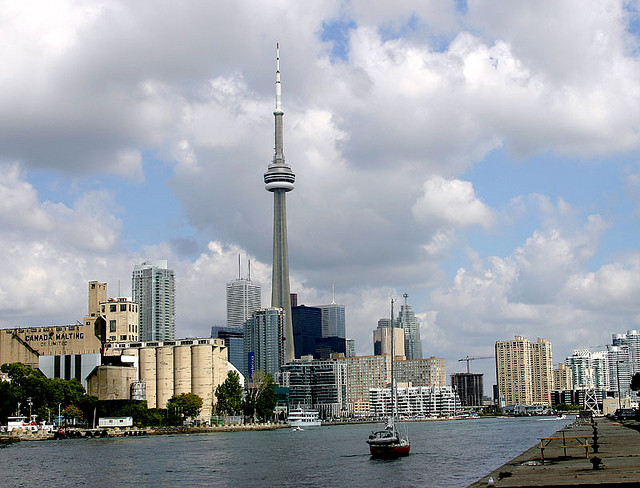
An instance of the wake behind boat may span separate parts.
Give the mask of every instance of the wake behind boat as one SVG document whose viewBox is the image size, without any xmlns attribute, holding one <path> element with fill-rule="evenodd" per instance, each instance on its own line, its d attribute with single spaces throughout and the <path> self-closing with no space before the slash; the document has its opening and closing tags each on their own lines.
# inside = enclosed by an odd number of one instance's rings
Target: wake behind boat
<svg viewBox="0 0 640 488">
<path fill-rule="evenodd" d="M 407 435 L 402 435 L 398 430 L 396 425 L 397 389 L 395 378 L 395 362 L 394 329 L 393 299 L 391 305 L 391 396 L 392 404 L 391 415 L 384 429 L 372 432 L 366 442 L 369 446 L 372 458 L 391 459 L 409 455 L 410 451 L 410 442 Z"/>
</svg>

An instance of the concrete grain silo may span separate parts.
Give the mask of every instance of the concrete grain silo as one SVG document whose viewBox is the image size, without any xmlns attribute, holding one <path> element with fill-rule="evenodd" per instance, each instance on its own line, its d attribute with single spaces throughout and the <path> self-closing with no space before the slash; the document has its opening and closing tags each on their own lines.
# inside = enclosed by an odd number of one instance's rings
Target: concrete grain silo
<svg viewBox="0 0 640 488">
<path fill-rule="evenodd" d="M 156 401 L 157 405 L 157 408 L 166 408 L 167 401 L 174 393 L 174 347 L 170 345 L 156 348 L 156 373 L 157 387 L 156 385 L 157 397 Z"/>
<path fill-rule="evenodd" d="M 157 398 L 156 391 L 157 387 L 156 376 L 156 349 L 149 347 L 140 349 L 139 354 L 139 372 L 140 380 L 146 382 L 146 392 L 147 408 L 157 408 Z"/>
<path fill-rule="evenodd" d="M 213 393 L 214 388 L 212 371 L 213 365 L 213 349 L 212 344 L 197 344 L 192 347 L 192 367 L 191 371 L 192 385 L 192 392 L 202 398 L 203 402 L 202 410 L 200 416 L 205 419 L 209 419 L 212 413 Z"/>
<path fill-rule="evenodd" d="M 175 377 L 174 384 L 174 394 L 178 395 L 183 393 L 187 393 L 191 392 L 192 378 L 192 364 L 191 345 L 181 345 L 174 348 L 174 373 Z"/>
</svg>

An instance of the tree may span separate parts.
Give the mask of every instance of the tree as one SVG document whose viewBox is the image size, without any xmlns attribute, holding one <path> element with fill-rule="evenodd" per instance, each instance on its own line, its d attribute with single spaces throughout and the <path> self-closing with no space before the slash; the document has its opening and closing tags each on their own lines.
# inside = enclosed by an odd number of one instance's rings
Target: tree
<svg viewBox="0 0 640 488">
<path fill-rule="evenodd" d="M 253 374 L 254 380 L 247 385 L 244 407 L 245 414 L 252 415 L 255 423 L 258 417 L 264 419 L 272 416 L 277 401 L 277 397 L 275 389 L 275 385 L 273 378 L 270 374 L 266 374 L 261 371 L 257 371 Z"/>
<path fill-rule="evenodd" d="M 243 392 L 238 373 L 234 371 L 229 371 L 227 377 L 223 383 L 217 387 L 215 393 L 217 401 L 216 404 L 216 413 L 223 415 L 231 415 L 236 414 L 242 410 L 242 396 Z"/>
<path fill-rule="evenodd" d="M 94 400 L 85 394 L 85 389 L 77 379 L 67 380 L 56 378 L 47 378 L 42 372 L 21 363 L 7 363 L 0 366 L 0 370 L 8 375 L 10 382 L 0 382 L 0 418 L 2 422 L 6 417 L 16 414 L 28 415 L 30 410 L 27 399 L 31 398 L 31 412 L 37 414 L 43 419 L 48 419 L 57 414 L 59 406 L 64 407 L 74 405 L 84 411 L 84 418 L 92 419 Z"/>
<path fill-rule="evenodd" d="M 167 402 L 167 410 L 173 417 L 182 418 L 183 421 L 189 418 L 197 417 L 199 415 L 202 408 L 203 402 L 202 398 L 193 393 L 185 393 L 178 395 L 173 395 Z"/>
<path fill-rule="evenodd" d="M 83 419 L 83 415 L 82 410 L 74 405 L 70 405 L 64 408 L 63 414 L 64 418 L 68 420 L 71 419 L 76 419 L 81 421 Z"/>
</svg>

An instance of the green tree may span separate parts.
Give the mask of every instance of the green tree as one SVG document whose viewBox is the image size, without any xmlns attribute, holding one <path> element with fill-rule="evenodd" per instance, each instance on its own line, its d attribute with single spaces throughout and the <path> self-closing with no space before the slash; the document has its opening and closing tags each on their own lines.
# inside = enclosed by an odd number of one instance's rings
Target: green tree
<svg viewBox="0 0 640 488">
<path fill-rule="evenodd" d="M 180 418 L 184 420 L 198 416 L 202 408 L 203 402 L 202 398 L 193 393 L 184 393 L 179 395 L 173 395 L 167 402 L 167 409 L 170 415 L 174 418 Z"/>
<path fill-rule="evenodd" d="M 74 405 L 70 405 L 64 408 L 63 415 L 69 424 L 69 420 L 76 420 L 83 421 L 83 414 L 81 409 Z"/>
<path fill-rule="evenodd" d="M 58 409 L 74 405 L 82 410 L 86 419 L 93 420 L 93 409 L 96 400 L 85 394 L 85 389 L 77 379 L 65 380 L 58 378 L 49 379 L 38 370 L 21 363 L 8 363 L 0 366 L 0 370 L 8 375 L 10 382 L 0 382 L 0 417 L 5 421 L 7 416 L 15 414 L 28 415 L 30 411 L 45 420 L 57 416 Z M 31 399 L 31 410 L 28 404 L 28 399 Z"/>
<path fill-rule="evenodd" d="M 256 371 L 253 375 L 253 381 L 248 384 L 246 391 L 244 406 L 245 414 L 252 415 L 254 423 L 259 418 L 264 419 L 271 418 L 277 402 L 277 398 L 274 381 L 271 374 L 266 374 L 261 371 Z"/>
<path fill-rule="evenodd" d="M 216 402 L 216 413 L 223 415 L 231 415 L 236 414 L 242 410 L 242 401 L 243 391 L 238 373 L 234 371 L 229 371 L 227 377 L 223 383 L 217 387 L 215 393 L 217 401 Z"/>
</svg>

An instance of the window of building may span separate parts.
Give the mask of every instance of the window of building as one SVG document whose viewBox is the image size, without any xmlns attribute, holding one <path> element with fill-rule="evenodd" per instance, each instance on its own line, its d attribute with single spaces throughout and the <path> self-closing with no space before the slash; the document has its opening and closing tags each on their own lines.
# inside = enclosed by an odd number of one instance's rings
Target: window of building
<svg viewBox="0 0 640 488">
<path fill-rule="evenodd" d="M 120 336 L 120 340 L 127 340 L 127 335 L 125 334 Z"/>
<path fill-rule="evenodd" d="M 116 312 L 117 310 L 117 308 L 115 304 L 111 304 L 110 307 L 110 311 L 112 312 Z"/>
<path fill-rule="evenodd" d="M 127 310 L 127 304 L 121 304 L 120 307 L 120 311 L 122 312 L 126 312 Z"/>
<path fill-rule="evenodd" d="M 109 328 L 110 328 L 109 332 L 115 332 L 116 330 L 116 320 L 110 320 L 109 323 Z"/>
<path fill-rule="evenodd" d="M 110 335 L 109 340 L 114 341 L 116 340 L 116 336 L 111 336 Z"/>
</svg>

